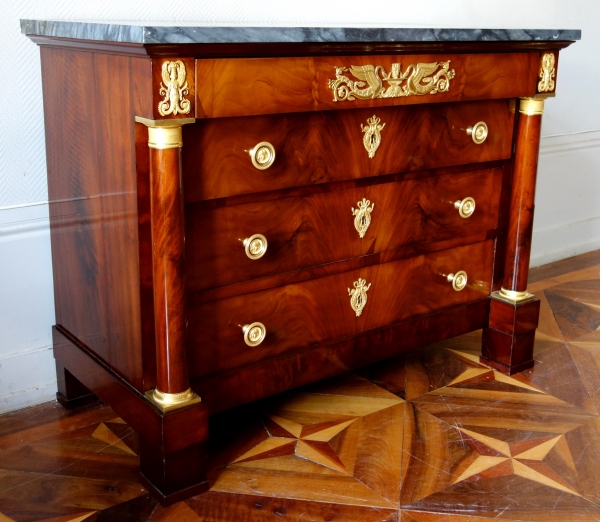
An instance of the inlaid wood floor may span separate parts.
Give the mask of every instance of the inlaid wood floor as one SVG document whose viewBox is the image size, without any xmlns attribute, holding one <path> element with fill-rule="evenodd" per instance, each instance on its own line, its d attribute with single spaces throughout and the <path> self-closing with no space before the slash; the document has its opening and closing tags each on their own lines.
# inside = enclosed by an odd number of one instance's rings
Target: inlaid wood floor
<svg viewBox="0 0 600 522">
<path fill-rule="evenodd" d="M 500 520 L 523 521 L 600 521 L 600 251 L 533 271 L 529 289 L 541 299 L 541 321 L 536 337 L 535 368 L 509 378 L 478 363 L 481 332 L 438 343 L 411 355 L 397 358 L 297 390 L 253 406 L 219 416 L 211 427 L 211 438 L 219 443 L 211 448 L 211 488 L 208 493 L 164 509 L 158 505 L 139 484 L 136 434 L 106 406 L 95 406 L 68 413 L 54 402 L 0 416 L 0 522 L 11 521 L 236 522 L 295 521 L 444 522 Z"/>
</svg>

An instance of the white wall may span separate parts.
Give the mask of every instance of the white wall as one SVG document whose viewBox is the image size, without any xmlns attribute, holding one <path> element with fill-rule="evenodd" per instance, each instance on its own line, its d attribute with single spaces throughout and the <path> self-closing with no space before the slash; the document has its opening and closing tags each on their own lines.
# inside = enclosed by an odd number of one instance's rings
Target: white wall
<svg viewBox="0 0 600 522">
<path fill-rule="evenodd" d="M 600 47 L 600 3 L 596 0 L 487 0 L 430 0 L 425 3 L 396 0 L 346 1 L 305 0 L 294 2 L 278 0 L 173 0 L 169 1 L 125 0 L 106 2 L 95 0 L 2 0 L 2 16 L 0 20 L 0 82 L 3 100 L 0 111 L 0 412 L 52 399 L 56 388 L 49 330 L 54 321 L 45 164 L 39 54 L 38 48 L 19 32 L 19 18 L 114 20 L 167 20 L 171 22 L 201 22 L 213 25 L 326 25 L 366 26 L 399 25 L 417 27 L 531 28 L 560 28 L 583 29 L 583 40 L 562 52 L 560 58 L 557 99 L 547 101 L 544 119 L 532 261 L 535 265 L 600 248 L 600 101 L 597 93 L 600 83 L 597 52 Z"/>
</svg>

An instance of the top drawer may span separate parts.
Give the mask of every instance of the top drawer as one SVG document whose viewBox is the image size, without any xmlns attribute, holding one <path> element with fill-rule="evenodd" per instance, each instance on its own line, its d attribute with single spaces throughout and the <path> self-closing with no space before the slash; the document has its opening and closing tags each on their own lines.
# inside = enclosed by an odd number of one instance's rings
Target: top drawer
<svg viewBox="0 0 600 522">
<path fill-rule="evenodd" d="M 539 71 L 539 52 L 519 53 L 435 54 L 407 55 L 328 56 L 245 59 L 234 58 L 196 59 L 196 118 L 213 118 L 326 110 L 341 110 L 361 108 L 526 97 L 536 95 Z"/>
<path fill-rule="evenodd" d="M 453 103 L 413 106 L 291 114 L 206 120 L 184 127 L 183 168 L 186 201 L 190 202 L 265 191 L 410 171 L 505 159 L 510 158 L 515 105 L 514 100 L 494 100 L 482 102 Z M 250 152 L 261 142 L 269 142 L 275 150 L 275 160 L 271 166 L 262 170 L 253 165 Z M 467 130 L 479 122 L 485 122 L 488 129 L 487 138 L 481 144 L 476 144 Z"/>
</svg>

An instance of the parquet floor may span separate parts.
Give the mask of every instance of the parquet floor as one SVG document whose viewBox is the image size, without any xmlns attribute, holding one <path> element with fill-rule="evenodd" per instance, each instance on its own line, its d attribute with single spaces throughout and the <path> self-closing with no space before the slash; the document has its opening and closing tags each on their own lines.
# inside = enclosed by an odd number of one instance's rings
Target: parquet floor
<svg viewBox="0 0 600 522">
<path fill-rule="evenodd" d="M 56 402 L 0 416 L 0 522 L 12 521 L 235 522 L 283 521 L 472 522 L 491 520 L 530 521 L 600 521 L 600 253 L 594 253 L 533 271 L 529 289 L 541 299 L 541 320 L 536 339 L 535 368 L 509 378 L 478 363 L 480 331 L 433 345 L 420 351 L 300 389 L 250 407 L 220 415 L 211 427 L 213 440 L 219 442 L 211 448 L 211 488 L 208 493 L 167 508 L 160 507 L 138 483 L 137 435 L 106 406 L 94 406 L 67 414 Z"/>
</svg>

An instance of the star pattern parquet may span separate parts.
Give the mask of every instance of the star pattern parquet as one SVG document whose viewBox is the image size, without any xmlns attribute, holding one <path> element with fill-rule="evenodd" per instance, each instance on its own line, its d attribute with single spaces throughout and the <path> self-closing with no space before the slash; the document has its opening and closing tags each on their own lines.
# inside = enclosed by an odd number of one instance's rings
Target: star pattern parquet
<svg viewBox="0 0 600 522">
<path fill-rule="evenodd" d="M 255 522 L 287 520 L 385 522 L 473 522 L 493 520 L 530 521 L 600 521 L 600 265 L 587 266 L 575 262 L 576 272 L 544 269 L 549 276 L 535 278 L 529 289 L 541 299 L 540 325 L 536 333 L 535 368 L 509 378 L 479 363 L 480 331 L 442 342 L 418 351 L 296 390 L 251 406 L 221 414 L 211 421 L 210 492 L 166 508 L 159 506 L 139 484 L 138 436 L 107 407 L 97 405 L 69 413 L 52 403 L 0 416 L 0 522 L 98 522 L 115 520 L 129 522 Z"/>
</svg>

